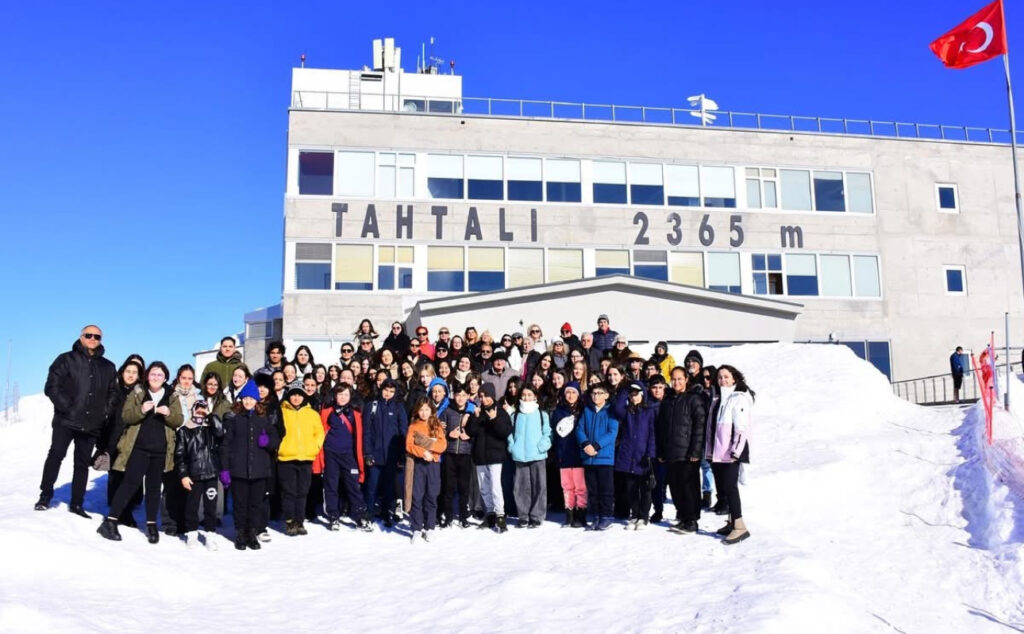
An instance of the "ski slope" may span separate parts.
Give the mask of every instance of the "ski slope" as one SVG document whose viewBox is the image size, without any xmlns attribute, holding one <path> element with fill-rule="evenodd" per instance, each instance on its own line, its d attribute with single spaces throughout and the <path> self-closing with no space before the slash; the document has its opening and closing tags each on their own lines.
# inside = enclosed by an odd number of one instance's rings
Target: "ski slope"
<svg viewBox="0 0 1024 634">
<path fill-rule="evenodd" d="M 32 510 L 49 436 L 48 403 L 40 396 L 22 399 L 20 423 L 0 429 L 0 563 L 0 631 L 372 631 L 538 631 L 953 632 L 1024 631 L 1022 544 L 1024 540 L 1024 511 L 1012 485 L 991 476 L 978 409 L 927 410 L 894 398 L 884 377 L 842 346 L 779 344 L 701 350 L 708 364 L 730 363 L 742 370 L 757 393 L 751 454 L 753 464 L 741 493 L 751 539 L 727 548 L 713 535 L 723 518 L 705 514 L 698 536 L 673 535 L 660 526 L 636 533 L 615 527 L 601 534 L 561 528 L 555 520 L 534 531 L 511 529 L 505 536 L 473 529 L 440 531 L 429 544 L 411 542 L 395 533 L 330 532 L 316 525 L 307 537 L 288 538 L 278 531 L 260 552 L 236 552 L 224 536 L 218 552 L 187 549 L 182 542 L 163 537 L 157 546 L 148 545 L 142 533 L 123 528 L 124 542 L 106 542 L 95 533 L 103 507 L 105 474 L 94 473 L 85 507 L 96 515 L 92 522 L 66 513 L 71 456 L 58 480 L 57 507 L 43 514 Z"/>
</svg>

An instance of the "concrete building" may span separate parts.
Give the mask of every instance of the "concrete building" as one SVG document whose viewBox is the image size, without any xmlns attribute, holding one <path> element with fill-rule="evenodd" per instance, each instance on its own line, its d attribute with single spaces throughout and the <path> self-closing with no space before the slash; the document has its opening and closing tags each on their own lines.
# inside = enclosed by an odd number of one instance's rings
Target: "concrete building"
<svg viewBox="0 0 1024 634">
<path fill-rule="evenodd" d="M 697 127 L 684 109 L 620 109 L 572 104 L 463 99 L 460 76 L 433 72 L 403 73 L 398 50 L 386 41 L 374 47 L 374 67 L 355 70 L 293 69 L 284 211 L 284 283 L 280 311 L 246 320 L 247 349 L 279 331 L 290 349 L 308 343 L 319 361 L 334 360 L 363 317 L 371 319 L 383 337 L 393 320 L 458 330 L 471 323 L 498 336 L 536 320 L 551 335 L 568 319 L 578 331 L 593 329 L 597 314 L 609 313 L 614 328 L 638 342 L 720 345 L 748 341 L 842 342 L 894 379 L 941 373 L 955 344 L 979 350 L 991 329 L 1002 333 L 1002 314 L 1023 312 L 1009 148 L 989 131 L 962 130 L 960 139 L 924 138 L 928 132 L 894 123 L 888 136 L 866 123 L 789 119 L 783 131 L 720 116 L 717 126 Z M 1010 336 L 1020 342 L 1024 333 L 1018 322 Z"/>
</svg>

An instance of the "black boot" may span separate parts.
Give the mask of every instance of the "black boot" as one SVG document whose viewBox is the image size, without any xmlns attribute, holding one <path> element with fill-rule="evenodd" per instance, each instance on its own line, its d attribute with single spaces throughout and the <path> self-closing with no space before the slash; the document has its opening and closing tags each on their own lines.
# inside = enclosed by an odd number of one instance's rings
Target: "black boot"
<svg viewBox="0 0 1024 634">
<path fill-rule="evenodd" d="M 562 527 L 571 527 L 574 522 L 574 509 L 568 507 L 565 511 L 565 518 Z"/>
<path fill-rule="evenodd" d="M 234 544 L 236 550 L 246 550 L 246 531 L 236 530 L 236 535 L 235 539 Z"/>
<path fill-rule="evenodd" d="M 496 515 L 493 513 L 488 513 L 482 522 L 478 525 L 478 529 L 485 529 L 489 528 L 493 529 L 496 525 Z"/>
<path fill-rule="evenodd" d="M 296 524 L 296 535 L 301 536 L 307 535 L 308 531 L 305 529 L 303 520 L 299 520 Z"/>
<path fill-rule="evenodd" d="M 650 518 L 650 523 L 658 523 L 663 521 L 663 512 L 657 509 Z"/>
<path fill-rule="evenodd" d="M 69 512 L 77 515 L 86 519 L 91 519 L 91 517 L 84 509 L 82 505 L 78 504 L 74 505 L 69 505 Z"/>
<path fill-rule="evenodd" d="M 49 509 L 51 498 L 50 496 L 41 495 L 35 505 L 33 510 L 40 511 L 44 511 Z"/>
<path fill-rule="evenodd" d="M 711 507 L 711 491 L 704 491 L 702 495 L 702 510 L 709 510 Z"/>
<path fill-rule="evenodd" d="M 496 528 L 499 533 L 503 533 L 507 532 L 506 519 L 504 515 L 501 515 L 496 517 Z"/>
<path fill-rule="evenodd" d="M 260 550 L 261 546 L 257 536 L 258 534 L 254 528 L 253 530 L 248 531 L 246 539 L 246 545 L 249 549 L 254 550 Z"/>
<path fill-rule="evenodd" d="M 574 528 L 586 528 L 586 521 L 587 507 L 580 507 L 575 509 L 572 526 Z"/>
<path fill-rule="evenodd" d="M 146 531 L 148 542 L 151 544 L 155 544 L 159 542 L 159 532 L 155 523 L 147 522 L 146 527 Z"/>
<path fill-rule="evenodd" d="M 113 541 L 121 541 L 122 538 L 118 530 L 117 523 L 116 521 L 105 517 L 97 531 L 103 538 Z"/>
</svg>

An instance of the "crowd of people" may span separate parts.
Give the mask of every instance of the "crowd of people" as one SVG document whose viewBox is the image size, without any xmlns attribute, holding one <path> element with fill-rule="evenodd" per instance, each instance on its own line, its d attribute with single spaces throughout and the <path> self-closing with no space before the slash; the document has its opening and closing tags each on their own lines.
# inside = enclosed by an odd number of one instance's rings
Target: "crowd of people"
<svg viewBox="0 0 1024 634">
<path fill-rule="evenodd" d="M 422 324 L 409 336 L 403 323 L 394 322 L 384 337 L 365 319 L 332 364 L 318 364 L 308 346 L 299 346 L 289 360 L 284 343 L 269 343 L 264 365 L 251 372 L 232 337 L 223 337 L 216 358 L 198 373 L 187 363 L 172 374 L 166 364 L 131 355 L 117 368 L 104 357 L 101 329 L 87 325 L 70 351 L 59 355 L 50 367 L 45 390 L 54 407 L 52 438 L 35 510 L 50 509 L 58 471 L 70 445 L 75 447 L 69 511 L 87 518 L 84 502 L 89 467 L 107 472 L 107 512 L 97 532 L 106 539 L 120 541 L 119 526 L 137 526 L 133 509 L 143 503 L 147 540 L 157 544 L 162 533 L 213 549 L 224 512 L 233 515 L 235 548 L 256 550 L 271 540 L 271 523 L 289 537 L 307 535 L 306 522 L 320 522 L 330 530 L 389 530 L 407 534 L 412 541 L 429 541 L 434 529 L 472 526 L 504 533 L 512 516 L 518 528 L 539 528 L 552 514 L 567 527 L 603 531 L 618 523 L 631 531 L 662 523 L 669 494 L 677 515 L 668 530 L 682 534 L 696 534 L 702 510 L 728 517 L 717 533 L 727 545 L 747 539 L 738 486 L 747 461 L 754 394 L 737 368 L 705 366 L 698 350 L 689 351 L 679 366 L 662 341 L 648 359 L 630 350 L 627 338 L 611 329 L 607 315 L 600 315 L 597 330 L 576 335 L 568 322 L 556 337 L 546 340 L 539 325 L 496 338 L 471 326 L 460 336 L 442 326 L 433 342 Z"/>
</svg>

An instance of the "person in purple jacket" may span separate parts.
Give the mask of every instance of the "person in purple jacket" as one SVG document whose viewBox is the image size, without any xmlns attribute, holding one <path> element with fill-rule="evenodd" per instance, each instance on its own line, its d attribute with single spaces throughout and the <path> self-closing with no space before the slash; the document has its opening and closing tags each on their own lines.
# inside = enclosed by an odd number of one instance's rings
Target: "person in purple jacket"
<svg viewBox="0 0 1024 634">
<path fill-rule="evenodd" d="M 651 504 L 651 488 L 649 478 L 656 449 L 655 440 L 655 422 L 658 409 L 648 406 L 645 402 L 645 388 L 640 382 L 633 382 L 628 387 L 628 402 L 618 430 L 618 443 L 615 455 L 615 470 L 621 477 L 629 507 L 631 518 L 625 528 L 637 530 L 647 527 Z"/>
</svg>

